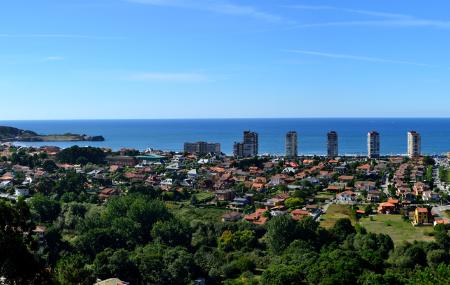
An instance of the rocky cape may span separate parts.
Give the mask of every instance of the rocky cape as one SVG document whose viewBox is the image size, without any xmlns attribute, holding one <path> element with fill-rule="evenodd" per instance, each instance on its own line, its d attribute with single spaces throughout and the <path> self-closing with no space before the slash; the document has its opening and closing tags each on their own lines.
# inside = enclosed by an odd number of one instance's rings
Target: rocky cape
<svg viewBox="0 0 450 285">
<path fill-rule="evenodd" d="M 46 135 L 38 134 L 32 131 L 26 130 L 22 130 L 17 128 L 5 126 L 0 126 L 0 142 L 14 142 L 12 141 L 20 142 L 45 142 L 84 141 L 103 141 L 105 140 L 103 136 L 92 136 L 68 133 L 64 134 L 56 134 Z"/>
</svg>

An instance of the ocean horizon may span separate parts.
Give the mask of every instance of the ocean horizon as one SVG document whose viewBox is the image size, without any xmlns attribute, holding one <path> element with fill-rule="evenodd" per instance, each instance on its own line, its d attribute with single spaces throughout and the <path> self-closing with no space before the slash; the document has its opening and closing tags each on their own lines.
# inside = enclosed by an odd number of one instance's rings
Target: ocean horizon
<svg viewBox="0 0 450 285">
<path fill-rule="evenodd" d="M 135 148 L 141 150 L 150 148 L 171 151 L 182 151 L 184 142 L 206 141 L 220 143 L 224 153 L 231 155 L 234 141 L 242 141 L 242 134 L 244 130 L 251 130 L 259 133 L 260 148 L 258 153 L 263 154 L 283 155 L 285 135 L 289 131 L 297 131 L 299 138 L 299 155 L 326 155 L 326 133 L 331 130 L 337 131 L 339 136 L 339 155 L 365 155 L 367 151 L 367 132 L 375 130 L 381 134 L 381 155 L 401 155 L 406 153 L 407 145 L 407 131 L 414 130 L 422 134 L 422 153 L 429 155 L 441 155 L 450 151 L 450 118 L 243 118 L 231 118 L 227 119 L 128 119 L 68 120 L 0 120 L 0 125 L 9 126 L 34 131 L 40 134 L 54 134 L 73 133 L 91 135 L 101 135 L 105 137 L 104 142 L 21 142 L 17 145 L 40 147 L 44 145 L 53 145 L 65 148 L 73 145 L 103 147 L 107 147 L 116 150 L 123 148 Z"/>
</svg>

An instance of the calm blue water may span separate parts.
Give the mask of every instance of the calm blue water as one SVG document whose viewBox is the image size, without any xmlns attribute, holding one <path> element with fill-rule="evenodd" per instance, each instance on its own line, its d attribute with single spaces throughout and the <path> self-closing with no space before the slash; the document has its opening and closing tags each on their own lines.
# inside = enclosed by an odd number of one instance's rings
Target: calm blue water
<svg viewBox="0 0 450 285">
<path fill-rule="evenodd" d="M 18 128 L 31 130 L 43 134 L 60 134 L 68 132 L 91 135 L 104 135 L 106 142 L 79 142 L 74 144 L 102 147 L 109 147 L 116 150 L 124 147 L 135 148 L 142 150 L 149 148 L 178 151 L 183 149 L 183 142 L 200 140 L 222 143 L 222 150 L 229 155 L 232 151 L 233 142 L 242 140 L 242 131 L 247 130 L 257 131 L 260 136 L 260 153 L 284 154 L 284 136 L 287 131 L 294 130 L 299 133 L 299 153 L 304 154 L 314 154 L 321 155 L 326 153 L 326 133 L 330 130 L 336 130 L 339 135 L 339 148 L 340 154 L 366 154 L 366 137 L 368 131 L 377 130 L 381 136 L 381 150 L 383 154 L 406 154 L 406 134 L 408 130 L 416 130 L 422 134 L 422 152 L 428 154 L 442 154 L 450 151 L 450 119 L 227 119 L 195 120 L 188 120 L 102 120 L 58 121 L 0 121 L 0 125 L 14 126 Z M 24 143 L 22 145 L 40 146 L 49 144 L 64 147 L 70 146 L 75 143 Z"/>
</svg>

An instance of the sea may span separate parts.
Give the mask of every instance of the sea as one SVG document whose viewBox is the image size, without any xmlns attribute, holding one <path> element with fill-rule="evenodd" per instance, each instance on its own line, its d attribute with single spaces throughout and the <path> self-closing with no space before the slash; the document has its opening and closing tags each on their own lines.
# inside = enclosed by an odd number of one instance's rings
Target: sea
<svg viewBox="0 0 450 285">
<path fill-rule="evenodd" d="M 46 121 L 42 120 L 24 121 L 0 121 L 0 125 L 14 127 L 34 131 L 40 134 L 58 134 L 71 133 L 91 135 L 101 135 L 105 137 L 105 142 L 51 142 L 15 143 L 22 146 L 34 146 L 53 145 L 65 148 L 73 145 L 101 147 L 106 147 L 116 150 L 123 148 L 134 148 L 140 150 L 152 149 L 176 151 L 182 151 L 184 142 L 206 141 L 220 143 L 224 153 L 231 154 L 233 149 L 233 143 L 242 139 L 244 129 L 259 132 L 260 154 L 282 155 L 284 153 L 285 135 L 288 131 L 298 131 L 299 154 L 304 155 L 326 155 L 326 133 L 331 130 L 337 131 L 339 136 L 339 154 L 344 155 L 365 155 L 367 151 L 367 132 L 374 130 L 380 132 L 381 148 L 381 153 L 385 155 L 399 155 L 407 153 L 407 132 L 412 129 L 422 134 L 422 153 L 429 155 L 442 155 L 450 151 L 450 118 L 429 118 L 425 119 L 411 118 L 390 118 L 376 119 L 364 118 L 338 119 L 334 118 L 312 119 L 300 118 L 302 119 L 165 119 L 143 120 L 60 120 Z"/>
</svg>

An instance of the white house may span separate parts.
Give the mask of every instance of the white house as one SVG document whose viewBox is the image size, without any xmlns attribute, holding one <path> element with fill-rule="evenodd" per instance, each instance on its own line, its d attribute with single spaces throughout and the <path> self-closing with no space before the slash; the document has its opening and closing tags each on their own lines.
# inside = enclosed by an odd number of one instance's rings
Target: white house
<svg viewBox="0 0 450 285">
<path fill-rule="evenodd" d="M 345 191 L 336 195 L 336 200 L 337 198 L 338 202 L 345 203 L 351 203 L 356 201 L 357 195 L 352 191 Z"/>
<path fill-rule="evenodd" d="M 24 196 L 29 196 L 29 189 L 24 189 L 26 188 L 20 189 L 22 188 L 16 188 L 15 191 L 15 196 L 17 197 L 22 196 L 26 197 Z"/>
</svg>

